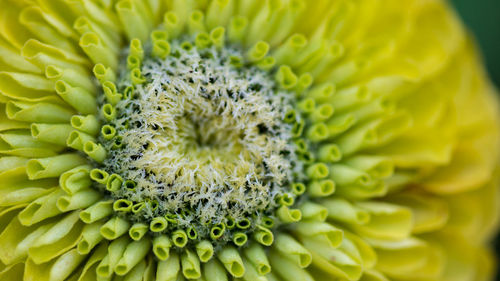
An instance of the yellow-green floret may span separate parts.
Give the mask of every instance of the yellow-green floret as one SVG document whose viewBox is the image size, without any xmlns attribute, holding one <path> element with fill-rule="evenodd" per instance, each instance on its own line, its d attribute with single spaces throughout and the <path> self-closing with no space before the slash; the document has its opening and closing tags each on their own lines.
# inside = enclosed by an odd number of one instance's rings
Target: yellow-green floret
<svg viewBox="0 0 500 281">
<path fill-rule="evenodd" d="M 279 88 L 268 72 L 248 63 L 244 64 L 242 51 L 237 47 L 199 47 L 189 40 L 175 40 L 169 44 L 171 54 L 164 58 L 145 52 L 143 61 L 139 58 L 141 78 L 140 84 L 132 80 L 130 70 L 123 71 L 117 83 L 117 91 L 127 95 L 115 104 L 106 103 L 106 107 L 113 106 L 117 116 L 108 121 L 103 113 L 102 118 L 106 125 L 100 140 L 108 153 L 100 168 L 110 174 L 117 174 L 127 183 L 115 190 L 111 190 L 110 196 L 115 199 L 125 199 L 130 206 L 143 206 L 140 211 L 127 214 L 134 221 L 150 221 L 156 217 L 168 216 L 172 222 L 165 232 L 178 228 L 194 230 L 200 238 L 208 238 L 211 226 L 232 220 L 237 223 L 250 217 L 249 225 L 240 230 L 247 232 L 254 230 L 265 217 L 275 218 L 280 199 L 285 196 L 293 201 L 295 197 L 290 185 L 296 180 L 305 179 L 301 172 L 304 166 L 298 159 L 292 139 L 292 124 L 285 122 L 286 113 L 292 112 L 296 94 Z M 227 241 L 233 238 L 230 230 L 217 241 Z M 129 64 L 133 56 L 127 55 Z"/>
<path fill-rule="evenodd" d="M 472 41 L 445 0 L 0 0 L 0 281 L 176 281 L 187 280 L 212 281 L 487 281 L 496 267 L 489 243 L 500 222 L 499 156 L 500 146 L 500 117 L 496 92 L 483 71 Z"/>
</svg>

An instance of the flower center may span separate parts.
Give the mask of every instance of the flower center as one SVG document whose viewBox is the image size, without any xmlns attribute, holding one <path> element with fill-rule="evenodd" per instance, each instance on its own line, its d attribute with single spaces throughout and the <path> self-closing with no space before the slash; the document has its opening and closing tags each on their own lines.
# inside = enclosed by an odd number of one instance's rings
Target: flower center
<svg viewBox="0 0 500 281">
<path fill-rule="evenodd" d="M 152 220 L 159 217 L 170 219 L 172 229 L 190 229 L 199 236 L 210 236 L 214 225 L 238 224 L 242 230 L 252 231 L 267 218 L 271 220 L 283 200 L 293 203 L 295 197 L 291 188 L 295 174 L 302 168 L 292 144 L 292 126 L 284 121 L 288 112 L 292 109 L 293 95 L 286 91 L 280 90 L 270 75 L 254 66 L 238 63 L 243 56 L 239 48 L 223 47 L 197 48 L 188 41 L 170 41 L 170 55 L 163 58 L 145 55 L 139 72 L 129 71 L 123 72 L 117 83 L 118 91 L 122 90 L 125 97 L 112 106 L 116 117 L 108 121 L 110 137 L 103 134 L 101 142 L 108 152 L 101 169 L 118 176 L 126 183 L 121 187 L 112 189 L 112 198 L 141 210 L 131 216 L 133 220 L 142 221 L 146 217 Z M 229 235 L 219 237 L 222 241 L 234 238 Z M 107 92 L 107 101 L 112 93 Z"/>
</svg>

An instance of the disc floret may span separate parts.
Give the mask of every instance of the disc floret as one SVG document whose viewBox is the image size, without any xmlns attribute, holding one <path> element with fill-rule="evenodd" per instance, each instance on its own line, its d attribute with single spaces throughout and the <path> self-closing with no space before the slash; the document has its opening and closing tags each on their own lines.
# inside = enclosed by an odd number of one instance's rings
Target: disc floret
<svg viewBox="0 0 500 281">
<path fill-rule="evenodd" d="M 97 180 L 113 200 L 114 211 L 127 217 L 134 225 L 130 230 L 131 236 L 142 237 L 146 232 L 170 235 L 174 244 L 183 248 L 190 241 L 211 240 L 220 246 L 231 241 L 238 246 L 246 245 L 250 234 L 265 244 L 273 243 L 271 228 L 301 219 L 300 211 L 288 209 L 296 203 L 297 182 L 303 168 L 293 138 L 294 127 L 300 118 L 294 110 L 295 95 L 279 85 L 280 80 L 290 80 L 291 73 L 280 69 L 274 76 L 254 63 L 263 61 L 268 49 L 267 43 L 261 42 L 244 54 L 238 46 L 219 45 L 217 37 L 224 35 L 224 29 L 216 28 L 209 34 L 201 33 L 193 39 L 189 37 L 167 41 L 165 32 L 154 31 L 146 47 L 137 39 L 132 40 L 123 64 L 127 69 L 118 75 L 105 74 L 107 70 L 99 66 L 94 69 L 101 74 L 103 93 L 101 100 L 101 117 L 104 124 L 97 144 L 93 140 L 84 146 L 96 151 L 96 157 L 86 153 L 100 164 L 94 171 Z M 105 158 L 98 150 L 107 151 Z"/>
</svg>

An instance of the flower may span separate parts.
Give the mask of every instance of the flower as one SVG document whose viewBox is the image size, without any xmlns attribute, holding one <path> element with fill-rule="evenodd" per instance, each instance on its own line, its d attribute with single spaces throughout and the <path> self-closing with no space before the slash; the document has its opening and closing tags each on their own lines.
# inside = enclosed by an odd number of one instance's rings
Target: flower
<svg viewBox="0 0 500 281">
<path fill-rule="evenodd" d="M 440 1 L 222 0 L 27 0 L 23 1 L 1 0 L 0 49 L 0 195 L 0 280 L 234 280 L 488 280 L 495 268 L 488 242 L 496 229 L 498 210 L 497 165 L 499 144 L 498 113 L 496 95 L 480 64 L 473 43 L 450 8 Z"/>
</svg>

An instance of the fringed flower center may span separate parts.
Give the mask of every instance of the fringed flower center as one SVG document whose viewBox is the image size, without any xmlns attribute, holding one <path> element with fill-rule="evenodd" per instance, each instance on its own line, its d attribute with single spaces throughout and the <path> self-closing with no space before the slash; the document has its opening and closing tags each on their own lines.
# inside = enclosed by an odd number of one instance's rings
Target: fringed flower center
<svg viewBox="0 0 500 281">
<path fill-rule="evenodd" d="M 108 153 L 102 168 L 109 173 L 116 174 L 128 183 L 113 191 L 112 198 L 124 199 L 133 204 L 148 202 L 141 213 L 136 215 L 136 220 L 141 220 L 144 215 L 150 218 L 167 216 L 176 220 L 172 227 L 192 228 L 205 237 L 210 234 L 207 225 L 225 223 L 229 220 L 244 221 L 245 229 L 255 227 L 264 216 L 274 216 L 273 211 L 279 206 L 278 199 L 286 195 L 293 198 L 289 187 L 293 180 L 292 170 L 300 167 L 291 142 L 291 125 L 283 122 L 287 111 L 291 109 L 292 95 L 284 90 L 279 90 L 269 74 L 252 65 L 241 65 L 234 63 L 244 56 L 235 48 L 198 48 L 189 42 L 176 40 L 171 44 L 171 54 L 164 58 L 146 55 L 140 69 L 141 83 L 132 80 L 134 70 L 124 72 L 118 83 L 118 90 L 128 92 L 127 97 L 114 104 L 117 116 L 108 124 L 111 137 L 103 134 L 102 142 Z M 119 136 L 120 144 L 118 148 L 115 139 Z M 253 216 L 254 220 L 248 221 Z"/>
</svg>

